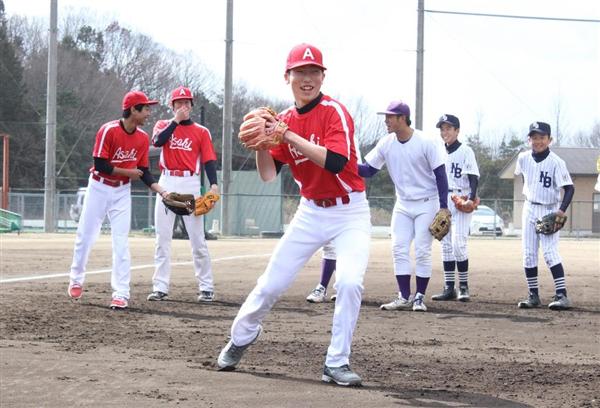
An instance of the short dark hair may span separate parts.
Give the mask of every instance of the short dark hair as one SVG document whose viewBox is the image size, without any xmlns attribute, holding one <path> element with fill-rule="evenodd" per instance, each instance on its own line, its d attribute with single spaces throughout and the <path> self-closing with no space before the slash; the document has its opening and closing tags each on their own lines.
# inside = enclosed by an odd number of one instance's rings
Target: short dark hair
<svg viewBox="0 0 600 408">
<path fill-rule="evenodd" d="M 130 117 L 131 115 L 131 108 L 129 108 L 122 111 L 122 117 L 126 119 Z M 148 104 L 138 104 L 132 107 L 132 108 L 140 112 L 144 109 L 142 108 Z"/>
</svg>

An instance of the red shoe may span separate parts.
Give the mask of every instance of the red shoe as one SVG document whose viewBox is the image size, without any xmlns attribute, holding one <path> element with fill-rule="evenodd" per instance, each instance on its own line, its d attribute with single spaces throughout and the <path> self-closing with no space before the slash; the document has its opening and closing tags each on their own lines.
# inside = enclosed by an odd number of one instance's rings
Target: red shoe
<svg viewBox="0 0 600 408">
<path fill-rule="evenodd" d="M 70 298 L 74 300 L 78 300 L 82 297 L 83 291 L 82 285 L 75 283 L 68 286 L 68 294 Z"/>
<path fill-rule="evenodd" d="M 128 300 L 124 298 L 118 297 L 113 297 L 111 302 L 110 304 L 110 308 L 114 310 L 117 309 L 124 309 L 128 308 Z"/>
</svg>

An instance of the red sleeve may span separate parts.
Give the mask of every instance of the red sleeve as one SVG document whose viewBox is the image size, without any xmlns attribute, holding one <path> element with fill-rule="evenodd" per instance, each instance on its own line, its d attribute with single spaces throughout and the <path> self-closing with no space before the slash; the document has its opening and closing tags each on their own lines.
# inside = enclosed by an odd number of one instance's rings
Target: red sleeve
<svg viewBox="0 0 600 408">
<path fill-rule="evenodd" d="M 169 125 L 170 121 L 168 120 L 161 120 L 157 121 L 153 129 L 152 136 L 153 143 L 157 135 Z"/>
<path fill-rule="evenodd" d="M 110 160 L 110 154 L 109 156 L 111 141 L 111 133 L 109 130 L 108 124 L 104 124 L 98 131 L 96 135 L 95 143 L 92 156 L 105 159 Z"/>
<path fill-rule="evenodd" d="M 213 147 L 211 135 L 208 129 L 204 128 L 202 134 L 200 140 L 201 160 L 203 164 L 209 161 L 215 160 L 217 159 L 216 154 Z"/>
<path fill-rule="evenodd" d="M 354 138 L 354 126 L 352 118 L 349 114 L 340 104 L 334 103 L 331 107 L 332 110 L 327 121 L 328 124 L 325 130 L 325 138 L 324 143 L 326 148 L 349 159 L 350 157 L 351 146 Z"/>
</svg>

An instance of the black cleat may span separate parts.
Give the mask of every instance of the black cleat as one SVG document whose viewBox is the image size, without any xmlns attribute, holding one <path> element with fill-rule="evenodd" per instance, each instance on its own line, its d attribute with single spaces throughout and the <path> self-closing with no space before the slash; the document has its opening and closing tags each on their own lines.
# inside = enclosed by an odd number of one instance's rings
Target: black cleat
<svg viewBox="0 0 600 408">
<path fill-rule="evenodd" d="M 445 286 L 443 292 L 443 293 L 435 295 L 432 296 L 432 300 L 439 301 L 447 301 L 456 299 L 457 297 L 456 289 L 454 287 L 450 288 L 449 286 Z"/>
<path fill-rule="evenodd" d="M 518 303 L 518 308 L 526 309 L 535 308 L 541 306 L 541 303 L 538 295 L 534 293 L 530 292 L 529 291 L 528 298 Z"/>
</svg>

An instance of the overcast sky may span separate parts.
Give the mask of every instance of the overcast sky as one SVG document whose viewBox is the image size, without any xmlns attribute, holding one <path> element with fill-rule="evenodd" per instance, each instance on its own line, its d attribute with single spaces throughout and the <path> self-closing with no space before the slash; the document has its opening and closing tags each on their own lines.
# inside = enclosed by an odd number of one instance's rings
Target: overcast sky
<svg viewBox="0 0 600 408">
<path fill-rule="evenodd" d="M 482 134 L 493 139 L 509 128 L 524 135 L 531 121 L 556 122 L 556 107 L 560 102 L 562 131 L 566 134 L 589 129 L 600 117 L 600 24 L 489 18 L 425 13 L 424 130 L 438 134 L 434 124 L 442 113 L 453 113 L 461 119 L 463 134 L 475 133 L 480 117 Z M 415 94 L 417 0 L 236 0 L 234 4 L 234 81 L 243 81 L 248 88 L 268 95 L 291 101 L 291 92 L 283 80 L 285 59 L 290 48 L 300 42 L 313 43 L 323 51 L 325 64 L 328 68 L 323 91 L 347 104 L 362 97 L 373 111 L 384 108 L 391 99 L 402 99 L 414 108 Z M 226 0 L 209 0 L 170 1 L 156 0 L 58 0 L 59 18 L 68 12 L 90 9 L 102 19 L 116 19 L 123 25 L 145 34 L 176 51 L 194 53 L 222 79 L 224 74 Z M 425 9 L 536 16 L 600 19 L 600 1 L 590 0 L 425 0 Z M 50 0 L 4 0 L 7 13 L 43 17 L 49 14 Z"/>
</svg>

